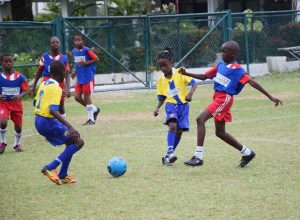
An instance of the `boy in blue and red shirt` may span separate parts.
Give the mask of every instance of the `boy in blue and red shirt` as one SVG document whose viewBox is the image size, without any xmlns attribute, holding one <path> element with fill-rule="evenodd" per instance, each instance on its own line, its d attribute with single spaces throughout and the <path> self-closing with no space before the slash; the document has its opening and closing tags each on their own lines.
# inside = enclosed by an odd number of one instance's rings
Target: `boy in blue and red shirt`
<svg viewBox="0 0 300 220">
<path fill-rule="evenodd" d="M 14 65 L 14 61 L 13 56 L 9 54 L 6 54 L 1 57 L 1 61 L 3 70 L 0 74 L 0 131 L 1 135 L 0 152 L 1 155 L 4 152 L 7 145 L 6 135 L 7 131 L 7 124 L 9 117 L 14 123 L 14 127 L 15 131 L 14 138 L 15 136 L 14 150 L 17 152 L 22 152 L 23 150 L 20 144 L 22 128 L 23 105 L 22 101 L 22 97 L 27 93 L 28 89 L 28 85 L 26 79 L 22 74 L 18 72 L 13 70 Z"/>
<path fill-rule="evenodd" d="M 80 34 L 76 34 L 74 37 L 75 48 L 72 51 L 72 55 L 74 56 L 75 72 L 72 73 L 72 79 L 77 75 L 77 81 L 75 87 L 75 100 L 86 108 L 88 113 L 88 120 L 82 125 L 91 125 L 95 124 L 95 122 L 100 111 L 101 110 L 92 103 L 91 98 L 91 94 L 94 90 L 94 86 L 95 82 L 94 77 L 96 70 L 96 64 L 94 64 L 100 60 L 95 53 L 89 48 L 84 45 L 84 36 Z"/>
<path fill-rule="evenodd" d="M 65 100 L 65 96 L 68 97 L 72 96 L 71 95 L 70 90 L 70 79 L 69 75 L 70 69 L 69 63 L 67 55 L 64 55 L 59 52 L 60 46 L 60 41 L 58 37 L 54 36 L 52 36 L 49 41 L 50 51 L 43 54 L 40 58 L 38 69 L 38 71 L 35 77 L 33 85 L 30 93 L 33 95 L 35 91 L 37 83 L 42 76 L 42 82 L 47 81 L 50 77 L 50 66 L 53 61 L 58 60 L 65 64 L 65 80 L 63 81 L 59 84 L 60 88 L 62 88 L 63 92 L 63 95 L 61 99 L 59 110 L 60 114 L 65 118 L 66 117 L 64 105 Z"/>
<path fill-rule="evenodd" d="M 264 88 L 251 78 L 239 64 L 234 60 L 239 50 L 239 46 L 237 42 L 233 41 L 228 41 L 223 44 L 221 49 L 222 55 L 222 61 L 204 74 L 197 74 L 187 73 L 183 68 L 179 71 L 181 74 L 202 80 L 213 79 L 215 92 L 213 98 L 213 100 L 201 114 L 197 118 L 197 146 L 193 157 L 189 160 L 185 162 L 186 165 L 191 166 L 196 166 L 203 165 L 203 148 L 206 128 L 205 127 L 205 122 L 214 116 L 216 135 L 224 141 L 238 150 L 242 153 L 242 158 L 239 164 L 240 168 L 246 166 L 255 156 L 255 152 L 239 142 L 225 130 L 225 123 L 233 121 L 232 120 L 230 109 L 233 103 L 233 96 L 239 94 L 245 84 L 249 83 L 253 87 L 268 97 L 277 106 L 282 103 L 280 100 L 270 95 Z"/>
</svg>

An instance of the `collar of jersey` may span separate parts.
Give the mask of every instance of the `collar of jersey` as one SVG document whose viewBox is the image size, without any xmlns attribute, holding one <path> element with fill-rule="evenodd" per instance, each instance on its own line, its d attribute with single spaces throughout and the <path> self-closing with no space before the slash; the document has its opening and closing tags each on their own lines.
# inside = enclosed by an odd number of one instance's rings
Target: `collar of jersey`
<svg viewBox="0 0 300 220">
<path fill-rule="evenodd" d="M 49 81 L 51 81 L 58 85 L 60 84 L 54 79 L 52 78 L 49 78 Z"/>
</svg>

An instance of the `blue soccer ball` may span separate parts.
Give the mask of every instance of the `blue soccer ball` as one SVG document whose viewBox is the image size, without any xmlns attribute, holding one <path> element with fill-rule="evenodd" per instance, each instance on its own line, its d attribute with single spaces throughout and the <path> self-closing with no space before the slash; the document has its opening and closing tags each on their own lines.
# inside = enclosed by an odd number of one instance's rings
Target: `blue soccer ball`
<svg viewBox="0 0 300 220">
<path fill-rule="evenodd" d="M 118 177 L 124 175 L 127 169 L 127 164 L 125 160 L 119 157 L 113 157 L 108 161 L 107 168 L 108 172 L 114 177 Z"/>
</svg>

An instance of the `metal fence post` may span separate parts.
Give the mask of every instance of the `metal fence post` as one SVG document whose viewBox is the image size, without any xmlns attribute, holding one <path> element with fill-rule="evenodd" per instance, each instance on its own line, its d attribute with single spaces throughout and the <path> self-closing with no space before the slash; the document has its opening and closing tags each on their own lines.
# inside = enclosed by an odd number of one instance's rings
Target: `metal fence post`
<svg viewBox="0 0 300 220">
<path fill-rule="evenodd" d="M 52 23 L 53 23 L 53 36 L 57 36 L 60 40 L 62 44 L 61 47 L 62 45 L 62 52 L 65 53 L 66 53 L 66 48 L 65 35 L 64 37 L 65 33 L 64 22 L 62 17 L 60 16 L 59 16 L 55 18 Z"/>
<path fill-rule="evenodd" d="M 230 9 L 227 13 L 227 17 L 226 21 L 227 25 L 225 26 L 227 26 L 226 30 L 227 34 L 227 41 L 232 40 L 232 29 L 233 31 L 232 26 L 232 14 Z"/>
<path fill-rule="evenodd" d="M 248 42 L 248 37 L 247 22 L 247 13 L 243 13 L 243 18 L 245 31 L 244 35 L 245 45 L 246 63 L 247 67 L 247 73 L 250 74 L 249 65 L 249 57 Z"/>
<path fill-rule="evenodd" d="M 149 23 L 150 23 L 148 14 L 144 19 L 144 46 L 145 50 L 144 54 L 145 58 L 145 64 L 146 70 L 145 74 L 146 78 L 146 85 L 148 86 L 149 90 L 151 90 L 152 82 L 151 71 L 150 69 L 152 64 L 151 60 L 150 43 L 150 27 Z"/>
</svg>

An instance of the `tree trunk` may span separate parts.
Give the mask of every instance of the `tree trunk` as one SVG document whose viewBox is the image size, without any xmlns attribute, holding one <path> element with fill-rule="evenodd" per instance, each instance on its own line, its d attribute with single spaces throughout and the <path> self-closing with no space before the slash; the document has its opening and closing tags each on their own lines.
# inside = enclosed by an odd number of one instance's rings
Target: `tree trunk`
<svg viewBox="0 0 300 220">
<path fill-rule="evenodd" d="M 12 16 L 13 20 L 18 21 L 24 20 L 29 21 L 33 21 L 32 4 L 32 0 L 11 0 L 11 4 Z"/>
</svg>

